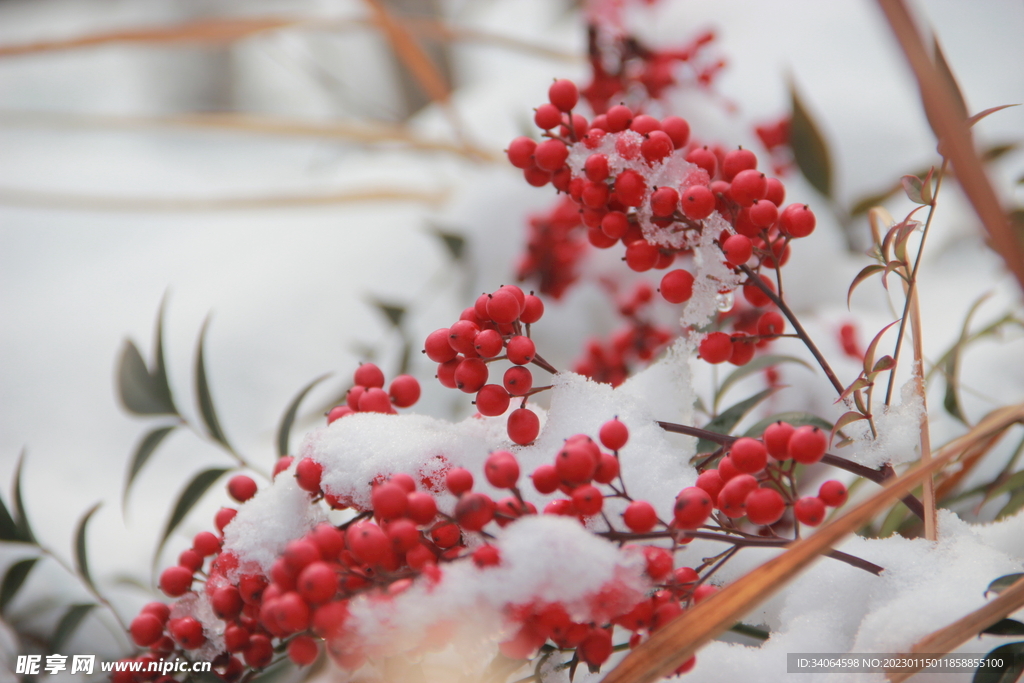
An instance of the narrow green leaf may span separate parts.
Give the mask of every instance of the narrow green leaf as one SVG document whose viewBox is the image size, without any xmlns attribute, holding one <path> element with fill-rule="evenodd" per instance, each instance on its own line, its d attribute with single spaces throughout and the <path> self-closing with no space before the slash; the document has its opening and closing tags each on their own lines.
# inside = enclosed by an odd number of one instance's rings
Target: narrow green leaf
<svg viewBox="0 0 1024 683">
<path fill-rule="evenodd" d="M 866 213 L 871 209 L 882 204 L 888 199 L 898 192 L 901 186 L 896 186 L 887 190 L 863 197 L 854 203 L 854 204 L 849 210 L 849 214 L 853 217 Z"/>
<path fill-rule="evenodd" d="M 18 530 L 17 525 L 9 510 L 3 500 L 2 496 L 0 496 L 0 541 L 18 541 Z"/>
<path fill-rule="evenodd" d="M 878 538 L 886 538 L 894 534 L 899 528 L 910 513 L 908 508 L 901 501 L 891 508 L 883 522 L 878 534 Z"/>
<path fill-rule="evenodd" d="M 801 172 L 814 188 L 827 198 L 832 196 L 832 169 L 829 151 L 825 140 L 797 93 L 795 86 L 790 84 L 791 104 L 790 143 L 795 161 Z"/>
<path fill-rule="evenodd" d="M 780 421 L 788 423 L 794 427 L 798 427 L 808 425 L 816 426 L 824 430 L 831 431 L 833 427 L 833 424 L 819 417 L 809 413 L 793 411 L 780 413 L 768 417 L 760 421 L 751 427 L 745 432 L 744 436 L 753 437 L 757 437 L 761 436 L 766 428 L 775 422 Z"/>
<path fill-rule="evenodd" d="M 737 382 L 748 376 L 771 366 L 787 363 L 794 363 L 804 366 L 813 372 L 814 368 L 803 360 L 796 357 L 784 355 L 765 355 L 754 359 L 730 373 L 722 382 L 716 395 L 714 404 L 716 408 L 721 397 Z"/>
<path fill-rule="evenodd" d="M 992 593 L 999 594 L 1022 578 L 1024 578 L 1024 573 L 1014 573 L 1012 574 L 1004 575 L 992 581 L 986 589 L 985 594 Z"/>
<path fill-rule="evenodd" d="M 169 399 L 169 393 L 165 393 L 150 374 L 139 350 L 132 340 L 126 339 L 118 365 L 117 375 L 118 383 L 118 395 L 123 406 L 130 412 L 141 415 L 176 414 L 176 409 Z"/>
<path fill-rule="evenodd" d="M 297 414 L 300 404 L 307 394 L 318 384 L 330 376 L 332 373 L 326 373 L 316 378 L 306 385 L 292 400 L 282 416 L 277 433 L 277 448 L 279 456 L 283 457 L 289 453 L 289 440 L 290 432 Z"/>
<path fill-rule="evenodd" d="M 88 603 L 71 605 L 62 617 L 58 625 L 50 642 L 50 647 L 51 651 L 60 651 L 62 648 L 71 637 L 84 619 L 95 606 L 95 604 Z"/>
<path fill-rule="evenodd" d="M 866 420 L 868 417 L 856 411 L 848 411 L 841 416 L 832 429 L 836 432 L 848 425 L 861 420 Z"/>
<path fill-rule="evenodd" d="M 10 566 L 7 571 L 0 586 L 0 615 L 4 614 L 7 606 L 17 593 L 27 578 L 30 572 L 37 562 L 39 558 L 27 558 L 19 561 Z"/>
<path fill-rule="evenodd" d="M 431 231 L 442 243 L 447 251 L 454 261 L 458 262 L 463 259 L 465 252 L 466 241 L 465 237 L 459 234 L 445 230 L 435 225 Z"/>
<path fill-rule="evenodd" d="M 961 408 L 959 397 L 959 370 L 963 351 L 969 343 L 969 329 L 974 316 L 984 302 L 991 296 L 991 291 L 980 296 L 973 302 L 964 319 L 958 339 L 949 352 L 944 371 L 946 382 L 946 389 L 943 402 L 944 409 L 951 415 L 965 424 L 969 424 Z"/>
<path fill-rule="evenodd" d="M 26 454 L 24 449 L 19 458 L 15 473 L 13 502 L 14 508 L 14 520 L 17 528 L 18 536 L 18 540 L 29 543 L 36 544 L 37 542 L 29 523 L 24 504 L 22 492 L 22 470 Z"/>
<path fill-rule="evenodd" d="M 1009 477 L 1006 481 L 987 493 L 987 499 L 990 499 L 1010 491 L 1016 491 L 1017 489 L 1024 488 L 1024 471 L 1018 471 Z M 982 490 L 987 485 L 982 485 Z"/>
<path fill-rule="evenodd" d="M 976 671 L 971 683 L 1015 683 L 1024 671 L 1024 642 L 1015 642 L 995 648 L 987 654 L 985 659 L 986 665 L 980 666 Z M 1003 666 L 997 666 L 996 662 L 1003 664 Z"/>
<path fill-rule="evenodd" d="M 401 327 L 406 312 L 406 308 L 402 306 L 386 303 L 372 298 L 369 302 L 385 316 L 393 327 L 397 328 Z"/>
<path fill-rule="evenodd" d="M 877 333 L 868 346 L 864 358 L 864 371 L 869 373 L 875 362 L 874 356 L 878 345 L 882 337 L 889 328 L 901 321 L 897 319 L 884 327 Z"/>
<path fill-rule="evenodd" d="M 894 367 L 895 361 L 891 355 L 885 355 L 878 359 L 873 367 L 871 374 L 873 375 L 890 369 Z"/>
<path fill-rule="evenodd" d="M 847 300 L 849 309 L 850 306 L 852 294 L 855 288 L 865 280 L 871 276 L 886 269 L 885 267 L 879 264 L 873 264 L 867 266 L 861 270 L 851 283 L 848 292 Z"/>
<path fill-rule="evenodd" d="M 76 569 L 79 575 L 89 588 L 95 593 L 96 589 L 89 570 L 87 548 L 86 533 L 87 525 L 93 515 L 101 506 L 103 502 L 98 502 L 83 515 L 78 524 L 75 535 L 75 557 Z"/>
<path fill-rule="evenodd" d="M 775 388 L 768 388 L 732 406 L 707 423 L 703 428 L 710 431 L 722 434 L 729 434 L 738 423 L 755 407 L 774 392 Z M 698 442 L 696 452 L 701 453 L 711 452 L 717 449 L 720 445 L 701 438 Z"/>
<path fill-rule="evenodd" d="M 1016 150 L 1020 146 L 1015 143 L 1006 143 L 1004 144 L 997 144 L 982 150 L 979 156 L 983 162 L 991 162 L 999 159 L 1011 152 Z"/>
<path fill-rule="evenodd" d="M 167 522 L 156 551 L 157 558 L 164 545 L 174 530 L 214 482 L 229 470 L 222 468 L 211 468 L 200 472 L 191 480 L 181 493 Z"/>
<path fill-rule="evenodd" d="M 126 503 L 130 489 L 136 477 L 151 456 L 166 437 L 175 429 L 175 425 L 155 429 L 147 433 L 134 452 L 130 462 L 123 493 L 122 508 Z"/>
<path fill-rule="evenodd" d="M 996 521 L 1006 518 L 1014 514 L 1024 507 L 1024 488 L 1015 492 L 1005 506 L 999 511 L 995 517 Z"/>
<path fill-rule="evenodd" d="M 204 322 L 198 341 L 195 368 L 195 375 L 197 398 L 202 418 L 211 437 L 230 452 L 234 452 L 223 431 L 218 420 L 208 382 L 205 365 L 204 350 L 205 336 L 210 319 L 209 315 Z"/>
<path fill-rule="evenodd" d="M 1024 623 L 1008 618 L 1004 618 L 980 632 L 984 634 L 1007 636 L 1024 636 Z"/>
<path fill-rule="evenodd" d="M 158 313 L 154 335 L 154 349 L 153 366 L 150 373 L 154 394 L 167 404 L 170 408 L 170 412 L 177 414 L 177 409 L 174 403 L 167 376 L 163 339 L 163 322 L 165 313 L 167 294 L 165 294 L 161 301 Z"/>
</svg>

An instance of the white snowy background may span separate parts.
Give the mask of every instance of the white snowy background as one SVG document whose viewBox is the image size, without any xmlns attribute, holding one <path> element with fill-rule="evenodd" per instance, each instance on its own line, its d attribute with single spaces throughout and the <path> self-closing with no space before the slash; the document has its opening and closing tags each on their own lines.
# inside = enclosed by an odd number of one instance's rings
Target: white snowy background
<svg viewBox="0 0 1024 683">
<path fill-rule="evenodd" d="M 342 391 L 367 345 L 392 375 L 400 344 L 369 299 L 406 304 L 415 340 L 452 321 L 475 294 L 510 280 L 527 212 L 551 205 L 552 192 L 528 187 L 507 163 L 470 162 L 453 154 L 373 149 L 327 140 L 174 127 L 130 126 L 126 119 L 186 114 L 211 105 L 308 122 L 386 117 L 402 107 L 386 43 L 363 30 L 325 33 L 286 28 L 223 47 L 120 45 L 0 58 L 0 478 L 6 503 L 19 452 L 25 448 L 24 493 L 29 516 L 39 540 L 67 559 L 79 515 L 99 500 L 105 503 L 89 525 L 92 574 L 127 619 L 150 596 L 120 579 L 149 583 L 152 552 L 167 514 L 184 482 L 201 467 L 232 465 L 221 452 L 182 430 L 168 440 L 140 475 L 123 510 L 121 496 L 128 456 L 152 421 L 128 417 L 115 398 L 114 365 L 127 335 L 149 356 L 156 310 L 166 292 L 165 351 L 178 408 L 197 423 L 192 362 L 197 335 L 208 312 L 207 367 L 222 426 L 237 449 L 266 470 L 274 462 L 273 437 L 280 414 L 301 386 L 324 371 L 336 373 L 305 404 L 308 410 Z M 667 0 L 633 15 L 629 23 L 654 43 L 684 42 L 702 28 L 715 27 L 727 64 L 715 91 L 739 108 L 728 114 L 720 99 L 685 90 L 672 103 L 702 138 L 757 148 L 751 125 L 781 115 L 788 109 L 787 81 L 794 81 L 831 143 L 839 204 L 845 206 L 935 159 L 934 146 L 907 67 L 874 2 L 843 0 L 829 3 Z M 989 579 L 1021 567 L 1021 520 L 974 532 L 952 517 L 942 518 L 943 546 L 922 560 L 921 541 L 850 541 L 849 551 L 904 569 L 920 583 L 857 588 L 872 577 L 835 563 L 816 565 L 800 598 L 768 605 L 763 620 L 784 629 L 772 651 L 884 651 L 911 643 L 921 622 L 938 626 L 980 605 L 980 591 Z M 969 304 L 991 291 L 977 318 L 979 326 L 1019 304 L 1019 292 L 996 256 L 981 244 L 976 220 L 952 186 L 946 186 L 921 272 L 926 357 L 935 358 L 953 342 Z M 9 0 L 0 3 L 0 46 L 220 15 L 362 18 L 366 7 L 357 1 L 168 3 L 153 1 Z M 1024 101 L 1024 6 L 1010 0 L 914 2 L 920 20 L 938 35 L 972 111 Z M 469 141 L 496 154 L 522 130 L 552 77 L 583 77 L 584 61 L 547 58 L 493 46 L 464 43 L 451 51 L 457 89 L 453 102 Z M 866 258 L 851 254 L 821 198 L 795 177 L 787 180 L 788 197 L 812 203 L 820 217 L 817 233 L 797 245 L 786 271 L 788 296 L 829 358 L 840 358 L 836 330 L 842 322 L 857 320 L 863 341 L 895 317 L 875 284 L 863 284 L 846 312 L 846 287 Z M 584 43 L 578 12 L 548 0 L 454 0 L 441 4 L 453 21 L 580 55 Z M 381 187 L 435 196 L 436 202 L 377 202 L 249 210 L 113 210 L 59 205 L 46 197 L 198 199 L 318 195 Z M 975 420 L 996 405 L 1021 400 L 1024 343 L 1017 332 L 997 342 L 980 342 L 963 366 L 965 411 Z M 560 367 L 567 366 L 590 330 L 609 321 L 594 290 L 583 288 L 549 311 L 537 329 L 541 351 Z M 15 614 L 52 625 L 57 604 L 86 597 L 58 568 L 45 562 L 13 605 Z M 716 643 L 700 656 L 718 668 L 698 668 L 690 680 L 733 680 L 769 665 L 762 654 Z M 831 411 L 832 392 L 822 376 L 797 368 L 783 374 L 790 388 L 772 408 Z M 414 357 L 412 370 L 426 386 L 418 412 L 461 418 L 470 406 L 433 384 L 431 367 Z M 1024 107 L 999 112 L 976 127 L 981 146 L 1022 139 Z M 172 535 L 163 562 L 171 561 L 228 498 L 219 489 Z M 990 168 L 1006 206 L 1016 205 L 1023 158 L 1015 152 Z M 95 617 L 71 645 L 102 653 L 119 653 L 122 644 Z M 466 234 L 472 267 L 454 268 L 431 226 Z M 411 121 L 411 130 L 428 139 L 453 138 L 444 115 L 429 109 Z M 906 614 L 920 615 L 900 643 L 872 639 L 872 619 L 889 623 Z M 933 444 L 957 434 L 957 424 L 940 418 L 934 425 Z M 766 558 L 749 550 L 724 579 Z M 852 381 L 857 365 L 837 360 L 841 379 Z M 888 206 L 897 218 L 910 209 L 909 201 L 894 199 Z M 4 549 L 3 566 L 30 553 Z M 998 469 L 1010 446 L 1008 442 L 990 456 Z M 292 444 L 314 423 L 298 425 Z M 929 396 L 937 416 L 941 393 Z"/>
</svg>

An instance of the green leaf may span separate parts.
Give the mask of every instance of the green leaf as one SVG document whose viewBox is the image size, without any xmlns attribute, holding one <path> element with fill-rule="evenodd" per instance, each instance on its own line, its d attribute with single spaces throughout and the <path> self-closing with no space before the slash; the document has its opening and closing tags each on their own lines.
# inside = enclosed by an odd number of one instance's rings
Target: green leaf
<svg viewBox="0 0 1024 683">
<path fill-rule="evenodd" d="M 995 517 L 995 521 L 1003 519 L 1014 514 L 1024 506 L 1024 489 L 1016 491 L 1004 507 L 999 511 Z"/>
<path fill-rule="evenodd" d="M 131 459 L 123 493 L 122 508 L 126 504 L 130 489 L 136 477 L 151 456 L 166 437 L 175 429 L 175 425 L 154 429 L 145 436 L 136 449 Z"/>
<path fill-rule="evenodd" d="M 809 413 L 793 411 L 780 413 L 768 417 L 760 421 L 751 427 L 745 432 L 744 436 L 753 437 L 760 437 L 766 428 L 775 422 L 780 421 L 788 423 L 794 427 L 798 427 L 808 425 L 816 426 L 827 431 L 832 431 L 833 424 L 819 417 Z"/>
<path fill-rule="evenodd" d="M 875 362 L 874 356 L 878 345 L 882 337 L 889 328 L 901 321 L 897 319 L 884 327 L 876 334 L 868 346 L 865 353 L 863 366 L 865 373 L 870 372 Z"/>
<path fill-rule="evenodd" d="M 309 392 L 318 384 L 330 376 L 332 373 L 326 373 L 314 379 L 301 390 L 291 401 L 282 417 L 278 428 L 276 441 L 279 456 L 283 457 L 289 453 L 289 440 L 290 432 L 298 411 L 301 402 Z"/>
<path fill-rule="evenodd" d="M 796 163 L 801 172 L 814 188 L 827 198 L 832 196 L 832 169 L 829 151 L 826 142 L 797 93 L 795 86 L 791 84 L 790 89 L 792 110 L 790 128 L 790 143 Z"/>
<path fill-rule="evenodd" d="M 177 414 L 176 408 L 170 400 L 168 390 L 160 385 L 160 381 L 152 376 L 146 366 L 141 354 L 132 340 L 126 339 L 118 365 L 117 375 L 118 379 L 118 395 L 125 409 L 135 414 L 142 415 Z M 166 376 L 162 380 L 166 384 Z"/>
<path fill-rule="evenodd" d="M 457 262 L 463 259 L 465 252 L 466 241 L 465 237 L 459 234 L 445 230 L 435 225 L 431 231 L 442 243 L 451 257 Z"/>
<path fill-rule="evenodd" d="M 168 520 L 158 545 L 155 558 L 159 556 L 161 550 L 173 531 L 217 479 L 230 470 L 222 468 L 211 468 L 200 472 L 192 479 L 181 493 Z"/>
<path fill-rule="evenodd" d="M 849 214 L 853 217 L 866 213 L 871 209 L 882 204 L 888 199 L 898 192 L 901 186 L 897 186 L 887 190 L 863 197 L 856 202 L 849 210 Z"/>
<path fill-rule="evenodd" d="M 796 357 L 784 355 L 766 355 L 755 358 L 745 365 L 739 367 L 728 375 L 721 384 L 716 395 L 714 404 L 716 408 L 720 399 L 735 383 L 748 376 L 771 366 L 787 363 L 795 363 L 803 366 L 813 371 L 813 367 L 803 360 Z"/>
<path fill-rule="evenodd" d="M 7 606 L 17 593 L 27 578 L 30 572 L 37 562 L 39 558 L 27 558 L 19 561 L 10 566 L 7 571 L 0 586 L 0 615 L 4 614 Z"/>
<path fill-rule="evenodd" d="M 51 651 L 60 651 L 65 643 L 69 640 L 84 619 L 95 606 L 95 604 L 87 603 L 85 604 L 77 604 L 70 606 L 61 619 L 50 642 L 50 647 Z"/>
<path fill-rule="evenodd" d="M 15 473 L 13 504 L 14 506 L 14 519 L 17 530 L 18 540 L 33 544 L 37 543 L 36 539 L 31 529 L 24 505 L 21 480 L 22 469 L 26 455 L 24 449 L 19 458 Z"/>
<path fill-rule="evenodd" d="M 1024 578 L 1024 573 L 1014 573 L 999 577 L 990 583 L 985 592 L 986 596 L 990 592 L 998 594 L 1001 593 L 1022 578 Z"/>
<path fill-rule="evenodd" d="M 878 538 L 886 538 L 894 534 L 906 518 L 910 513 L 908 508 L 900 501 L 890 510 L 883 522 L 878 534 Z"/>
<path fill-rule="evenodd" d="M 1015 683 L 1024 671 L 1024 642 L 1015 642 L 995 648 L 987 654 L 985 659 L 986 665 L 981 666 L 976 671 L 971 683 Z M 1003 666 L 995 666 L 996 661 L 1000 662 Z M 991 667 L 987 664 L 991 662 Z"/>
<path fill-rule="evenodd" d="M 846 387 L 835 402 L 838 403 L 844 400 L 851 394 L 859 390 L 869 387 L 872 383 L 865 377 L 861 376 L 854 380 L 850 385 Z"/>
<path fill-rule="evenodd" d="M 218 420 L 208 382 L 204 357 L 205 334 L 210 320 L 208 315 L 202 327 L 198 342 L 195 369 L 195 375 L 197 398 L 202 418 L 211 437 L 231 453 L 235 452 L 228 442 Z"/>
<path fill-rule="evenodd" d="M 3 500 L 2 496 L 0 496 L 0 541 L 15 541 L 19 540 L 18 535 L 18 530 L 17 525 L 9 510 Z"/>
<path fill-rule="evenodd" d="M 1017 143 L 1007 143 L 1005 144 L 997 144 L 982 150 L 979 156 L 983 162 L 989 162 L 997 160 L 1009 153 L 1016 150 L 1019 146 Z"/>
<path fill-rule="evenodd" d="M 91 576 L 88 564 L 86 533 L 87 525 L 93 515 L 101 506 L 103 502 L 98 502 L 83 515 L 77 527 L 75 535 L 75 557 L 76 569 L 79 575 L 89 588 L 95 593 L 96 589 Z"/>
<path fill-rule="evenodd" d="M 1024 623 L 1008 618 L 1004 618 L 980 632 L 984 634 L 1008 636 L 1024 636 Z"/>
<path fill-rule="evenodd" d="M 395 304 L 390 304 L 371 298 L 370 303 L 382 313 L 388 320 L 393 327 L 400 328 L 406 313 L 406 308 Z"/>
<path fill-rule="evenodd" d="M 738 422 L 744 418 L 746 414 L 774 392 L 775 388 L 768 388 L 751 397 L 732 406 L 704 425 L 703 429 L 721 434 L 729 434 Z M 698 442 L 696 452 L 701 453 L 713 452 L 720 446 L 715 443 L 701 438 Z"/>
<path fill-rule="evenodd" d="M 847 300 L 849 309 L 850 306 L 852 294 L 855 288 L 865 280 L 871 276 L 886 269 L 885 267 L 879 264 L 871 264 L 861 270 L 851 283 L 848 292 Z"/>
<path fill-rule="evenodd" d="M 174 403 L 167 376 L 163 340 L 163 323 L 167 297 L 166 292 L 161 301 L 156 322 L 154 337 L 154 351 L 153 366 L 150 373 L 153 383 L 153 391 L 170 406 L 172 414 L 178 413 Z"/>
<path fill-rule="evenodd" d="M 916 176 L 910 175 L 904 175 L 901 179 L 901 184 L 907 196 L 912 202 L 923 205 L 928 205 L 931 201 L 924 198 L 924 188 L 921 179 Z"/>
</svg>

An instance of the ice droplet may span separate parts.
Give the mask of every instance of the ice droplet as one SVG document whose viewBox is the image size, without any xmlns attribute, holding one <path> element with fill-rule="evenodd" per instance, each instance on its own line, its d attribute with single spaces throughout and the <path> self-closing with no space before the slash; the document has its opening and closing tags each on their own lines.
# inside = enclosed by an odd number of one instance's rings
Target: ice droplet
<svg viewBox="0 0 1024 683">
<path fill-rule="evenodd" d="M 728 312 L 733 308 L 735 301 L 734 293 L 731 291 L 726 292 L 721 292 L 716 295 L 716 308 L 721 312 Z"/>
</svg>

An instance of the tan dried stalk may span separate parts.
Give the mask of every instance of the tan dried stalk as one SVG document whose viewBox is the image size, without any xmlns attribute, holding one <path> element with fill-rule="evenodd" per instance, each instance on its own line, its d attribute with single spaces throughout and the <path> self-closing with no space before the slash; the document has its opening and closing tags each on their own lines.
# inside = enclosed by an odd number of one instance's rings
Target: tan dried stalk
<svg viewBox="0 0 1024 683">
<path fill-rule="evenodd" d="M 604 683 L 650 683 L 670 674 L 708 642 L 727 630 L 747 613 L 778 591 L 830 547 L 865 524 L 881 511 L 957 457 L 966 449 L 1024 419 L 1024 403 L 995 410 L 968 432 L 940 449 L 928 464 L 923 464 L 893 480 L 879 492 L 846 514 L 834 520 L 812 535 L 792 544 L 786 552 L 767 562 L 683 614 L 634 650 L 604 679 Z"/>
</svg>

